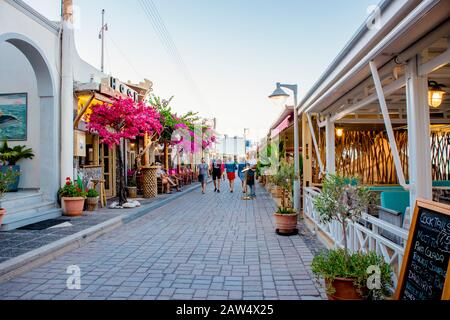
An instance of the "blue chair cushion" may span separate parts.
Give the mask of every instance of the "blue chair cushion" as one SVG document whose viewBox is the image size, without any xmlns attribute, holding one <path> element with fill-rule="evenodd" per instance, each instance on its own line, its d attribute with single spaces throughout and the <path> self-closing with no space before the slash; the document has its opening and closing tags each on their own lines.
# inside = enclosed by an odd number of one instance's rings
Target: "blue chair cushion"
<svg viewBox="0 0 450 320">
<path fill-rule="evenodd" d="M 410 204 L 410 196 L 409 191 L 386 191 L 381 193 L 381 207 L 396 211 L 401 213 L 404 214 L 407 208 Z"/>
<path fill-rule="evenodd" d="M 433 181 L 432 185 L 434 186 L 432 187 L 450 187 L 450 182 L 449 180 L 446 180 L 442 181 Z"/>
</svg>

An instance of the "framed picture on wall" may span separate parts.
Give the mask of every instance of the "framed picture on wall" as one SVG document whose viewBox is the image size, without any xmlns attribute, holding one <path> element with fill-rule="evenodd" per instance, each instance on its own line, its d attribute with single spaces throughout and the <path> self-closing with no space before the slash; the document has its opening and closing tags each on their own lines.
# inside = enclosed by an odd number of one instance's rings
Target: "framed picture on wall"
<svg viewBox="0 0 450 320">
<path fill-rule="evenodd" d="M 0 141 L 27 141 L 27 112 L 28 104 L 27 93 L 19 93 L 15 94 L 0 94 Z"/>
</svg>

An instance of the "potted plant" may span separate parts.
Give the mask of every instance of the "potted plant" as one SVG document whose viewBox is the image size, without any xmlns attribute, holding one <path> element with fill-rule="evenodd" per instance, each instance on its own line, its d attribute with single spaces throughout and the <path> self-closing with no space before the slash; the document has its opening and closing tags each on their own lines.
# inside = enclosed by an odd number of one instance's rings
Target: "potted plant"
<svg viewBox="0 0 450 320">
<path fill-rule="evenodd" d="M 368 208 L 373 205 L 373 195 L 368 188 L 360 185 L 358 179 L 349 179 L 335 175 L 327 175 L 323 181 L 323 192 L 314 199 L 314 206 L 319 214 L 322 223 L 328 223 L 334 220 L 340 223 L 343 234 L 343 248 L 333 250 L 317 255 L 312 261 L 312 271 L 316 276 L 325 280 L 327 294 L 330 300 L 361 300 L 369 297 L 380 298 L 386 294 L 391 284 L 391 272 L 390 267 L 383 259 L 372 252 L 366 253 L 349 253 L 347 227 L 349 223 L 357 221 Z M 376 267 L 380 272 L 380 283 L 374 288 L 367 287 L 367 281 L 371 274 L 369 267 Z"/>
<path fill-rule="evenodd" d="M 297 226 L 298 214 L 293 208 L 279 207 L 277 211 L 274 215 L 275 216 L 276 228 L 277 233 L 281 235 L 295 235 L 298 231 Z"/>
<path fill-rule="evenodd" d="M 91 212 L 95 211 L 98 209 L 99 195 L 98 191 L 97 190 L 92 188 L 88 190 L 87 195 L 86 201 L 87 203 L 87 210 Z"/>
<path fill-rule="evenodd" d="M 294 174 L 294 166 L 290 164 L 285 161 L 282 161 L 276 174 L 273 176 L 273 180 L 279 189 L 280 191 L 281 205 L 277 211 L 274 215 L 275 217 L 277 233 L 283 235 L 289 235 L 298 233 L 297 226 L 298 214 L 293 208 L 292 201 L 292 197 Z"/>
<path fill-rule="evenodd" d="M 59 190 L 58 194 L 61 199 L 63 211 L 66 216 L 78 216 L 82 215 L 86 196 L 87 194 L 83 189 L 81 181 L 77 181 L 77 185 L 74 184 L 69 177 L 66 180 L 66 185 Z"/>
<path fill-rule="evenodd" d="M 23 159 L 33 159 L 35 156 L 32 149 L 25 146 L 16 146 L 12 148 L 9 147 L 6 141 L 5 141 L 0 149 L 0 160 L 3 164 L 1 170 L 4 174 L 7 171 L 12 170 L 17 173 L 14 178 L 9 185 L 7 191 L 12 192 L 17 192 L 20 180 L 20 166 L 16 164 Z"/>
<path fill-rule="evenodd" d="M 3 171 L 0 172 L 0 199 L 2 199 L 3 198 L 5 193 L 7 192 L 10 185 L 10 184 L 14 182 L 18 174 L 17 172 L 10 168 L 9 170 Z M 0 207 L 0 227 L 2 224 L 3 219 L 6 214 L 6 210 L 5 209 Z"/>
<path fill-rule="evenodd" d="M 133 199 L 137 198 L 137 171 L 135 170 L 128 170 L 128 178 L 127 193 L 129 198 Z"/>
</svg>

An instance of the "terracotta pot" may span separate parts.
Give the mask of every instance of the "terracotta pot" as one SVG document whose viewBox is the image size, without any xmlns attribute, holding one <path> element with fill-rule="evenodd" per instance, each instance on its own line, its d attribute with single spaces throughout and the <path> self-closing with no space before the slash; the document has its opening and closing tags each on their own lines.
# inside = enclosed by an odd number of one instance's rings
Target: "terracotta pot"
<svg viewBox="0 0 450 320">
<path fill-rule="evenodd" d="M 6 214 L 6 210 L 2 208 L 0 208 L 0 227 L 2 224 L 3 219 Z"/>
<path fill-rule="evenodd" d="M 85 201 L 85 198 L 81 197 L 67 198 L 69 197 L 64 197 L 62 198 L 63 206 L 63 210 L 65 215 L 68 216 L 78 216 L 82 215 Z"/>
<path fill-rule="evenodd" d="M 361 294 L 354 285 L 354 279 L 342 278 L 337 278 L 333 281 L 325 280 L 326 286 L 328 287 L 330 286 L 334 288 L 335 292 L 332 294 L 327 294 L 329 300 L 364 300 Z"/>
<path fill-rule="evenodd" d="M 87 210 L 91 212 L 94 211 L 96 211 L 98 208 L 99 197 L 89 197 L 86 199 L 87 205 Z"/>
<path fill-rule="evenodd" d="M 297 226 L 298 214 L 283 214 L 275 213 L 276 227 L 277 228 L 279 233 L 284 234 L 289 234 L 294 232 L 297 228 Z"/>
<path fill-rule="evenodd" d="M 133 199 L 137 198 L 137 187 L 127 187 L 127 189 L 128 197 Z"/>
</svg>

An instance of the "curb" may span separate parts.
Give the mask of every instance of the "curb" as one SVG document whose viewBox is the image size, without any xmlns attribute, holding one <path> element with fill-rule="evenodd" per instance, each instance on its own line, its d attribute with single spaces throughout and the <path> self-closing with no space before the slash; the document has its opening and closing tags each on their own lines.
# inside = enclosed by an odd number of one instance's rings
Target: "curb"
<svg viewBox="0 0 450 320">
<path fill-rule="evenodd" d="M 63 238 L 59 240 L 6 261 L 0 264 L 0 284 L 40 266 L 68 252 L 78 248 L 101 236 L 150 213 L 157 209 L 170 203 L 196 190 L 199 186 L 194 185 L 182 192 L 175 194 L 171 197 L 157 202 L 142 206 L 138 211 L 113 218 L 102 223 L 91 227 L 87 229 Z"/>
</svg>

